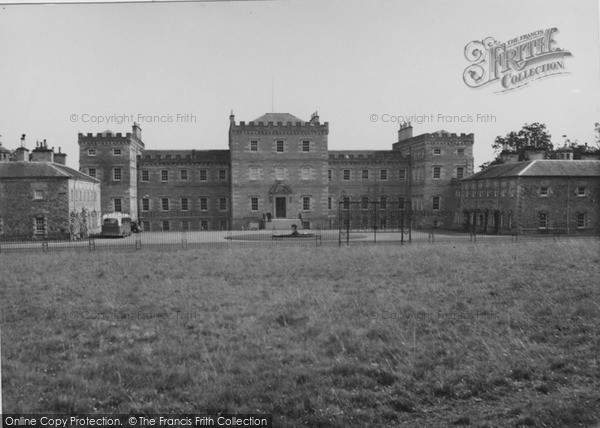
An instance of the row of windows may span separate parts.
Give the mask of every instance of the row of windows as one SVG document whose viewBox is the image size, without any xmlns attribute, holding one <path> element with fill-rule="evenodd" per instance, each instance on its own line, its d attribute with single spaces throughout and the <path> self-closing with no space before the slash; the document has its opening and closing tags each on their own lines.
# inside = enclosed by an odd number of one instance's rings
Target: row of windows
<svg viewBox="0 0 600 428">
<path fill-rule="evenodd" d="M 191 208 L 191 198 L 183 197 L 179 199 L 179 211 L 189 211 Z M 169 198 L 159 198 L 159 204 L 161 211 L 170 211 L 172 208 L 172 200 Z M 200 197 L 198 200 L 198 204 L 200 211 L 208 211 L 210 198 L 206 197 Z M 215 206 L 221 211 L 228 211 L 227 197 L 221 197 L 216 200 L 217 205 Z M 144 212 L 150 211 L 150 198 L 141 198 L 141 210 Z M 115 211 L 122 211 L 116 209 L 118 200 L 118 206 L 121 207 L 121 199 L 114 199 L 113 202 L 115 207 Z"/>
<path fill-rule="evenodd" d="M 123 154 L 123 152 L 121 148 L 116 148 L 112 149 L 112 154 L 116 156 L 119 156 Z M 89 148 L 91 149 L 88 149 L 88 156 L 96 156 L 97 154 L 97 150 L 93 148 Z"/>
<path fill-rule="evenodd" d="M 390 176 L 389 170 L 385 169 L 380 169 L 378 175 L 379 180 L 383 181 L 387 181 Z M 371 170 L 366 169 L 360 170 L 360 179 L 365 180 L 370 180 L 372 176 Z M 351 170 L 345 168 L 342 172 L 342 180 L 347 181 L 351 180 Z M 406 170 L 403 169 L 398 171 L 398 180 L 406 180 Z M 328 174 L 328 179 L 331 180 L 333 179 L 333 171 L 329 169 Z"/>
<path fill-rule="evenodd" d="M 463 191 L 463 198 L 486 197 L 497 197 L 498 195 L 501 197 L 514 197 L 516 193 L 515 188 L 510 188 L 502 187 L 499 189 L 492 189 L 488 188 L 484 189 L 477 189 L 473 188 Z M 585 197 L 587 194 L 587 190 L 585 186 L 578 186 L 576 189 L 576 195 L 579 197 Z M 546 197 L 550 195 L 550 187 L 540 187 L 539 192 L 539 197 Z"/>
<path fill-rule="evenodd" d="M 188 169 L 183 169 L 179 171 L 178 176 L 179 180 L 186 181 L 190 178 L 191 175 Z M 200 169 L 198 177 L 200 181 L 208 181 L 208 170 L 204 169 Z M 160 179 L 163 183 L 169 181 L 169 170 L 160 170 Z M 219 169 L 218 172 L 218 179 L 221 181 L 227 181 L 227 169 Z M 146 182 L 150 181 L 148 176 L 150 175 L 148 170 L 141 170 L 141 181 Z"/>
<path fill-rule="evenodd" d="M 441 196 L 431 196 L 431 210 L 441 210 Z M 368 197 L 364 196 L 360 198 L 360 210 L 367 210 L 372 208 Z M 388 203 L 391 202 L 386 196 L 380 196 L 379 201 L 378 208 L 382 210 L 388 209 Z M 346 196 L 341 198 L 342 206 L 342 210 L 349 210 L 351 201 L 350 197 Z M 405 209 L 406 203 L 405 197 L 398 197 L 398 205 L 394 204 L 393 208 L 398 209 Z M 328 209 L 332 209 L 333 201 L 330 196 L 328 199 Z M 416 199 L 412 201 L 415 203 Z M 415 205 L 414 209 L 416 207 L 419 205 Z"/>
<path fill-rule="evenodd" d="M 282 140 L 277 140 L 275 144 L 275 152 L 282 153 L 286 151 L 286 142 Z M 259 152 L 259 140 L 251 140 L 249 143 L 249 152 Z M 311 152 L 311 142 L 306 140 L 301 142 L 300 151 L 303 152 Z M 273 143 L 268 142 L 266 144 L 270 145 Z"/>
<path fill-rule="evenodd" d="M 542 212 L 538 212 L 538 229 L 546 229 L 550 227 L 550 218 L 548 213 Z M 587 217 L 586 213 L 580 212 L 576 213 L 577 228 L 585 228 L 587 223 Z"/>
</svg>

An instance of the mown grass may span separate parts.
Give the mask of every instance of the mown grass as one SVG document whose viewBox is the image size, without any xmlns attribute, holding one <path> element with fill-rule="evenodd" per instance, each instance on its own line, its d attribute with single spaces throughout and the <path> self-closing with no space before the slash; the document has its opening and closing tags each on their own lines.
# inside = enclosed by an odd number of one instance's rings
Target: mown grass
<svg viewBox="0 0 600 428">
<path fill-rule="evenodd" d="M 598 241 L 563 241 L 555 243 L 452 246 L 329 248 L 269 248 L 111 254 L 74 253 L 1 255 L 0 291 L 2 318 L 2 381 L 5 412 L 102 412 L 107 413 L 208 412 L 273 413 L 276 427 L 416 426 L 535 427 L 592 426 L 600 421 L 600 246 Z"/>
</svg>

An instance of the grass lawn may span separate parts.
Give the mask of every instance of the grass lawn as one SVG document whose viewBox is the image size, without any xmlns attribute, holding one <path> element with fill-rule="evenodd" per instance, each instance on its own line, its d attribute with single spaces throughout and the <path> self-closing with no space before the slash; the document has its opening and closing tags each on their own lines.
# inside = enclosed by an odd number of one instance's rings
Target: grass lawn
<svg viewBox="0 0 600 428">
<path fill-rule="evenodd" d="M 556 427 L 599 426 L 600 418 L 600 240 L 563 240 L 537 243 L 424 246 L 371 246 L 332 248 L 269 248 L 120 253 L 1 254 L 0 259 L 0 303 L 2 330 L 3 411 L 24 413 L 59 412 L 137 413 L 184 412 L 273 413 L 275 427 L 469 426 L 478 427 Z"/>
</svg>

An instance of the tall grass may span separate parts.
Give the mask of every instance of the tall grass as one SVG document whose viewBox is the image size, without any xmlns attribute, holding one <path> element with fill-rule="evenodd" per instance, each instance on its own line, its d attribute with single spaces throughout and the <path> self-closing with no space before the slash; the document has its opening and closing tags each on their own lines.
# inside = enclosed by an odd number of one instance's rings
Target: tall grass
<svg viewBox="0 0 600 428">
<path fill-rule="evenodd" d="M 2 322 L 4 412 L 226 412 L 273 413 L 276 426 L 526 426 L 590 426 L 600 421 L 599 337 L 600 313 L 600 247 L 598 242 L 565 241 L 537 246 L 528 244 L 430 247 L 286 248 L 195 250 L 166 253 L 2 255 L 0 287 Z"/>
</svg>

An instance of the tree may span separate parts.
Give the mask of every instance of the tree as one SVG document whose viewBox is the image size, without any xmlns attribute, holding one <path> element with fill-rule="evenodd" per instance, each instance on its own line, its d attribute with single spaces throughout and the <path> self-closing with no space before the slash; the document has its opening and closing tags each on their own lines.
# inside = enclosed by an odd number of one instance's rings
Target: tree
<svg viewBox="0 0 600 428">
<path fill-rule="evenodd" d="M 492 146 L 495 151 L 496 156 L 494 160 L 482 164 L 479 168 L 484 169 L 493 165 L 502 164 L 503 162 L 500 156 L 502 152 L 514 153 L 518 154 L 519 161 L 525 160 L 525 151 L 532 148 L 546 152 L 548 158 L 553 151 L 553 145 L 551 141 L 551 136 L 546 129 L 546 124 L 537 123 L 525 124 L 521 130 L 517 132 L 509 132 L 505 137 L 497 136 Z"/>
</svg>

